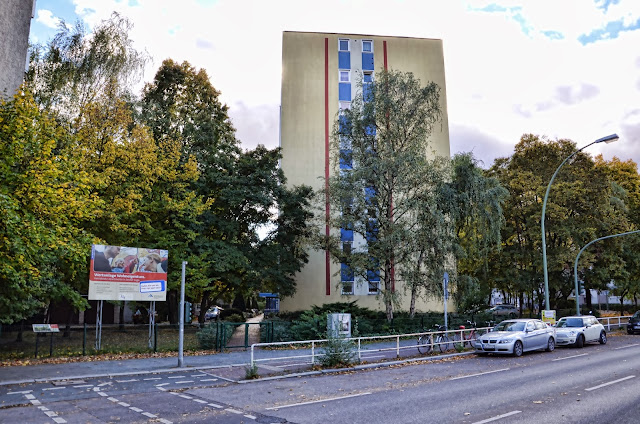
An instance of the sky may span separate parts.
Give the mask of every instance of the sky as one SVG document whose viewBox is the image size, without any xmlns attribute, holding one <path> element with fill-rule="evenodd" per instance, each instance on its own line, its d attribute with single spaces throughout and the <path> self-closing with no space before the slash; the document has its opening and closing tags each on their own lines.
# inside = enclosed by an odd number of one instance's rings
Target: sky
<svg viewBox="0 0 640 424">
<path fill-rule="evenodd" d="M 214 87 L 221 92 L 221 100 L 229 106 L 229 113 L 243 147 L 249 149 L 261 144 L 271 148 L 278 146 L 278 126 L 282 64 L 282 31 L 326 32 L 442 39 L 443 43 L 451 154 L 471 151 L 484 167 L 490 167 L 496 158 L 510 156 L 521 135 L 531 133 L 542 137 L 572 139 L 579 148 L 614 132 L 621 137 L 616 143 L 591 145 L 586 152 L 640 162 L 640 6 L 637 0 L 192 0 L 38 0 L 31 26 L 30 42 L 45 43 L 57 32 L 61 19 L 69 25 L 81 19 L 90 29 L 116 11 L 130 20 L 134 26 L 130 34 L 137 49 L 147 51 L 153 59 L 144 76 L 144 81 L 151 81 L 163 60 L 187 61 L 197 68 L 206 70 Z"/>
</svg>

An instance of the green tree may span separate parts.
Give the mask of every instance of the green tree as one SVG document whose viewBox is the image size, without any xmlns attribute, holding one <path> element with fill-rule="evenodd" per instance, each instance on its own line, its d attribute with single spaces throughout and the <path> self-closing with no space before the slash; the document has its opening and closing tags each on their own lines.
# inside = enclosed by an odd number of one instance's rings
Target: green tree
<svg viewBox="0 0 640 424">
<path fill-rule="evenodd" d="M 81 281 L 87 282 L 87 248 L 92 242 L 92 236 L 81 225 L 102 202 L 91 193 L 92 185 L 88 174 L 76 168 L 77 159 L 75 151 L 59 147 L 73 145 L 73 137 L 38 108 L 29 92 L 16 96 L 12 101 L 0 103 L 0 199 L 3 219 L 0 224 L 0 323 L 11 323 L 27 318 L 48 306 L 50 302 L 65 299 L 78 309 L 87 307 L 78 290 Z"/>
<path fill-rule="evenodd" d="M 440 89 L 433 81 L 424 86 L 410 73 L 379 71 L 374 82 L 360 85 L 360 94 L 352 101 L 350 109 L 342 111 L 335 124 L 332 139 L 332 161 L 335 171 L 328 181 L 328 193 L 331 203 L 340 205 L 329 218 L 329 227 L 350 229 L 367 241 L 366 248 L 343 251 L 339 238 L 324 240 L 324 245 L 338 261 L 347 265 L 354 274 L 368 282 L 378 274 L 383 283 L 380 289 L 388 320 L 393 319 L 394 300 L 397 295 L 392 289 L 393 268 L 401 269 L 415 259 L 408 243 L 420 209 L 432 188 L 423 183 L 423 177 L 429 173 L 435 161 L 427 158 L 429 151 L 429 138 L 435 125 L 441 120 Z"/>
</svg>

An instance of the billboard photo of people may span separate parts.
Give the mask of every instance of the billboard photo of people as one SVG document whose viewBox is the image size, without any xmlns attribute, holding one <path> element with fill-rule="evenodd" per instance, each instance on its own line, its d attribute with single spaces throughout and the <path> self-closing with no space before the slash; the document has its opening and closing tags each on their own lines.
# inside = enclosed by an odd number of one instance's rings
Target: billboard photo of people
<svg viewBox="0 0 640 424">
<path fill-rule="evenodd" d="M 168 251 L 161 249 L 141 248 L 110 245 L 92 245 L 89 292 L 89 300 L 146 300 L 150 301 L 165 300 L 166 294 Z"/>
</svg>

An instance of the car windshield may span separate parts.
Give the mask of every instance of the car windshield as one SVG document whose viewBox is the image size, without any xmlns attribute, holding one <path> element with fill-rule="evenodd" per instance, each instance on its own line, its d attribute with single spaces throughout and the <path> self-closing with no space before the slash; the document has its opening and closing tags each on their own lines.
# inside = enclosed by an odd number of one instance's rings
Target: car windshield
<svg viewBox="0 0 640 424">
<path fill-rule="evenodd" d="M 584 326 L 583 321 L 581 318 L 563 318 L 559 320 L 559 321 L 556 325 L 556 327 L 561 328 L 577 328 L 582 327 Z"/>
<path fill-rule="evenodd" d="M 638 311 L 632 316 L 635 318 L 640 318 L 640 311 Z"/>
<path fill-rule="evenodd" d="M 524 331 L 525 327 L 525 322 L 519 321 L 504 321 L 495 326 L 494 331 Z"/>
</svg>

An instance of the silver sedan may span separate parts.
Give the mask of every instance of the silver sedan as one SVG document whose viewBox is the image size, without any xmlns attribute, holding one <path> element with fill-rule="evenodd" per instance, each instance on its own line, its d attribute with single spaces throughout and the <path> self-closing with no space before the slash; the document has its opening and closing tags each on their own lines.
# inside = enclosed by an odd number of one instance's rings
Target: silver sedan
<svg viewBox="0 0 640 424">
<path fill-rule="evenodd" d="M 503 321 L 494 327 L 490 332 L 478 337 L 476 344 L 476 354 L 481 355 L 489 353 L 504 354 L 511 354 L 515 356 L 521 356 L 523 352 L 542 349 L 552 352 L 555 348 L 555 329 L 546 325 L 545 323 L 537 319 L 514 319 Z"/>
</svg>

